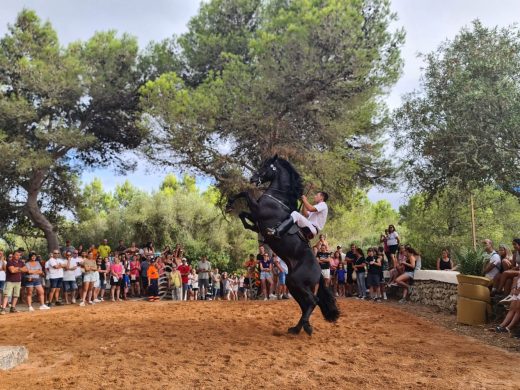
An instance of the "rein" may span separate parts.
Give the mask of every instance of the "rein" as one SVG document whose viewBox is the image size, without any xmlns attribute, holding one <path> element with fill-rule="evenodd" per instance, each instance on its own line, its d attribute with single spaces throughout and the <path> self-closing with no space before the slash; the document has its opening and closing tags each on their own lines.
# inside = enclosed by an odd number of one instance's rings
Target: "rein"
<svg viewBox="0 0 520 390">
<path fill-rule="evenodd" d="M 264 193 L 263 196 L 266 196 L 272 199 L 282 206 L 283 207 L 290 212 L 292 212 L 291 211 L 290 207 L 277 198 L 267 193 Z"/>
</svg>

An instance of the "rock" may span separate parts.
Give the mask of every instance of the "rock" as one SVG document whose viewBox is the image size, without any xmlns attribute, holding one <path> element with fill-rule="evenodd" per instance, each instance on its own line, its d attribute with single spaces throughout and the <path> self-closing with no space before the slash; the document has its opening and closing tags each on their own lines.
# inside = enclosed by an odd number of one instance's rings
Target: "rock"
<svg viewBox="0 0 520 390">
<path fill-rule="evenodd" d="M 28 351 L 26 347 L 20 346 L 0 346 L 0 370 L 7 370 L 13 368 L 22 363 L 28 358 Z"/>
</svg>

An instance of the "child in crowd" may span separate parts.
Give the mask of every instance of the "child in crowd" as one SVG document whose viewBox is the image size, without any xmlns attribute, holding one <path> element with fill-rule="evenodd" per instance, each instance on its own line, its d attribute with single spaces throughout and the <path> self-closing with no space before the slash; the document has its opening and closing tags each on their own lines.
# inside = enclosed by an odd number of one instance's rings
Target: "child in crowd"
<svg viewBox="0 0 520 390">
<path fill-rule="evenodd" d="M 215 300 L 219 299 L 220 295 L 220 290 L 221 276 L 217 267 L 211 274 L 212 281 L 213 287 L 213 299 Z"/>
<path fill-rule="evenodd" d="M 380 275 L 379 292 L 379 296 L 383 298 L 385 300 L 387 300 L 387 296 L 385 286 L 386 288 L 386 285 L 384 277 L 384 270 L 389 268 L 388 267 L 388 261 L 387 261 L 385 256 L 384 247 L 381 246 L 377 248 L 377 256 L 380 260 L 382 264 L 382 266 L 380 269 Z"/>
<path fill-rule="evenodd" d="M 236 273 L 233 273 L 231 279 L 232 285 L 231 290 L 231 294 L 232 300 L 238 300 L 239 280 L 239 279 Z"/>
<path fill-rule="evenodd" d="M 338 267 L 336 274 L 337 279 L 338 291 L 340 297 L 345 297 L 345 293 L 346 275 L 346 271 L 343 263 L 341 262 Z"/>
<path fill-rule="evenodd" d="M 128 293 L 130 289 L 131 284 L 130 275 L 130 269 L 126 269 L 126 270 L 123 276 L 123 300 L 127 300 Z"/>
<path fill-rule="evenodd" d="M 198 300 L 199 283 L 198 279 L 198 275 L 196 271 L 196 269 L 192 269 L 190 274 L 189 277 L 190 280 L 192 293 L 191 294 L 190 299 L 197 300 Z"/>
<path fill-rule="evenodd" d="M 147 275 L 149 295 L 148 301 L 152 302 L 160 300 L 159 293 L 159 287 L 158 283 L 159 279 L 159 272 L 157 268 L 155 263 L 155 259 L 152 259 L 150 264 L 147 270 Z"/>
<path fill-rule="evenodd" d="M 231 290 L 231 281 L 229 277 L 228 279 L 228 275 L 227 272 L 224 272 L 223 271 L 221 280 L 224 297 L 225 300 L 230 300 Z"/>
</svg>

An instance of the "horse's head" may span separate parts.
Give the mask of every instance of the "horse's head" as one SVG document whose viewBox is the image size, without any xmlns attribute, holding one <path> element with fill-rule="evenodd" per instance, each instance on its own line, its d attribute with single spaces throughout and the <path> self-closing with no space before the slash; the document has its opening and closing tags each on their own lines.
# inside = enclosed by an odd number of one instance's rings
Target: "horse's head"
<svg viewBox="0 0 520 390">
<path fill-rule="evenodd" d="M 259 170 L 252 175 L 250 182 L 255 184 L 258 186 L 261 184 L 268 182 L 272 182 L 278 174 L 279 167 L 277 163 L 278 157 L 276 154 L 275 156 L 264 161 L 262 165 Z"/>
</svg>

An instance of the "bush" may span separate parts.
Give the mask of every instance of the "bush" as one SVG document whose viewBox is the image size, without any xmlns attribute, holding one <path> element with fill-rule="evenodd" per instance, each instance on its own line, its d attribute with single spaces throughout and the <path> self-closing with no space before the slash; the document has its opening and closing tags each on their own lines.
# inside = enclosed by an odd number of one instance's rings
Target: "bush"
<svg viewBox="0 0 520 390">
<path fill-rule="evenodd" d="M 482 276 L 485 260 L 483 251 L 479 249 L 476 250 L 472 249 L 464 248 L 454 254 L 457 260 L 457 264 L 459 265 L 458 269 L 460 273 L 465 275 Z"/>
</svg>

